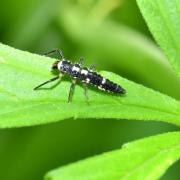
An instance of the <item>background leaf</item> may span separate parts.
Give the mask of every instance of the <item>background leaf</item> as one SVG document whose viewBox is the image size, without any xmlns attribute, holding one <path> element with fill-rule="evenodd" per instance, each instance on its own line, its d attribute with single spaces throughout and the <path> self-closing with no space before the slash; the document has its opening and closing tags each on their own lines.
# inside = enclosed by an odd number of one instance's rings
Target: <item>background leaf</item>
<svg viewBox="0 0 180 180">
<path fill-rule="evenodd" d="M 11 28 L 6 34 L 7 38 L 12 40 L 11 46 L 12 45 L 21 49 L 25 49 L 31 46 L 35 46 L 36 43 L 39 39 L 40 34 L 43 34 L 47 29 L 49 25 L 55 16 L 56 16 L 58 4 L 60 3 L 56 0 L 46 0 L 48 1 L 38 0 L 40 1 L 32 0 L 34 1 L 30 1 L 28 7 L 24 8 L 26 9 L 22 16 L 24 16 L 18 20 L 20 21 L 14 23 Z"/>
<path fill-rule="evenodd" d="M 177 101 L 167 96 L 122 78 L 112 73 L 102 72 L 104 76 L 121 85 L 127 90 L 127 94 L 124 96 L 117 96 L 102 92 L 93 88 L 92 87 L 89 93 L 90 99 L 90 106 L 86 103 L 83 90 L 81 86 L 77 86 L 72 103 L 67 103 L 67 99 L 70 83 L 69 81 L 61 82 L 59 86 L 55 88 L 51 88 L 52 84 L 41 90 L 37 91 L 33 91 L 33 88 L 38 84 L 50 78 L 51 76 L 49 72 L 51 65 L 54 60 L 46 57 L 35 55 L 17 50 L 1 44 L 0 47 L 0 60 L 1 64 L 0 69 L 0 77 L 1 75 L 0 84 L 1 84 L 0 91 L 0 101 L 2 108 L 0 110 L 0 127 L 15 127 L 39 124 L 71 118 L 105 118 L 126 119 L 149 120 L 159 120 L 175 124 L 180 125 L 180 103 Z"/>
<path fill-rule="evenodd" d="M 46 180 L 58 180 L 65 179 L 72 180 L 70 179 L 76 180 L 76 179 L 80 180 L 87 179 L 85 180 L 98 179 L 98 180 L 111 179 L 157 179 L 163 175 L 167 168 L 180 158 L 180 132 L 175 132 L 173 133 L 168 133 L 147 138 L 133 142 L 125 144 L 122 149 L 106 153 L 71 164 L 57 169 L 49 172 L 45 177 Z"/>
<path fill-rule="evenodd" d="M 179 61 L 180 53 L 180 4 L 178 0 L 170 0 L 172 1 L 166 0 L 137 0 L 137 2 L 144 17 L 151 31 L 159 45 L 161 46 L 178 75 L 180 76 L 180 59 Z"/>
</svg>

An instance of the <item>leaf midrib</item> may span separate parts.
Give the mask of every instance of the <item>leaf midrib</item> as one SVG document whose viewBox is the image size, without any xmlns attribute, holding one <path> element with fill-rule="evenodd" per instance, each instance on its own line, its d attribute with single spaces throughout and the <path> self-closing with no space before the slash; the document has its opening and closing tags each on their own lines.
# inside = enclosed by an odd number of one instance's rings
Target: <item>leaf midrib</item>
<svg viewBox="0 0 180 180">
<path fill-rule="evenodd" d="M 56 102 L 58 101 L 55 101 L 43 102 L 41 101 L 29 101 L 32 102 L 42 102 L 38 104 L 33 105 L 20 108 L 16 109 L 12 111 L 9 111 L 4 113 L 0 113 L 0 116 L 15 112 L 17 112 L 25 109 L 32 108 L 38 106 L 47 104 L 48 105 L 50 104 L 56 106 Z M 175 113 L 166 111 L 160 110 L 156 108 L 148 107 L 140 105 L 135 105 L 122 103 L 121 105 L 128 106 L 126 107 L 130 106 L 135 107 L 148 109 L 162 113 L 161 112 L 167 113 L 171 115 L 178 116 L 180 116 L 180 115 Z M 106 106 L 106 105 L 108 106 L 112 105 L 108 103 L 106 104 L 105 105 L 104 101 L 96 101 L 96 104 L 102 104 Z M 84 101 L 78 101 L 82 103 Z M 62 101 L 64 101 L 63 99 Z"/>
</svg>

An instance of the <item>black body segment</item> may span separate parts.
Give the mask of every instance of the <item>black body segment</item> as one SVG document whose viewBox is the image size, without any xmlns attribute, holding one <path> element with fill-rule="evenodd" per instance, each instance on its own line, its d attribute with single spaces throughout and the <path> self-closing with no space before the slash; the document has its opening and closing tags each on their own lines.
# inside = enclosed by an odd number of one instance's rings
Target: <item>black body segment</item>
<svg viewBox="0 0 180 180">
<path fill-rule="evenodd" d="M 80 64 L 74 64 L 67 60 L 62 60 L 64 61 L 60 61 L 59 69 L 62 73 L 65 73 L 69 75 L 73 78 L 78 79 L 84 83 L 90 84 L 93 86 L 95 86 L 102 90 L 115 93 L 119 93 L 124 94 L 125 92 L 125 91 L 122 87 L 111 81 L 103 77 L 99 74 L 94 71 L 91 70 L 85 67 L 81 67 Z"/>
</svg>

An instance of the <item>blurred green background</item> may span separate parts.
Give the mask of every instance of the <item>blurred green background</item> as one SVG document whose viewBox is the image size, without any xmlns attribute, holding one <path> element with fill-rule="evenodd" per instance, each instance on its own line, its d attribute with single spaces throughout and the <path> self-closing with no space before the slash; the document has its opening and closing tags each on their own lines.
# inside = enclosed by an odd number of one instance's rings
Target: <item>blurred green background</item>
<svg viewBox="0 0 180 180">
<path fill-rule="evenodd" d="M 173 71 L 166 58 L 155 43 L 141 15 L 135 1 L 131 0 L 58 0 L 1 0 L 0 7 L 0 42 L 19 49 L 26 50 L 33 53 L 42 54 L 55 48 L 61 49 L 64 53 L 66 57 L 76 61 L 82 55 L 85 59 L 86 66 L 94 62 L 97 66 L 97 70 L 105 70 L 114 72 L 130 80 L 137 82 L 171 96 L 180 100 L 180 82 Z M 46 172 L 59 166 L 81 159 L 115 149 L 120 148 L 123 143 L 148 136 L 170 131 L 178 130 L 176 126 L 158 122 L 131 121 L 123 120 L 119 121 L 110 119 L 106 120 L 95 120 L 91 119 L 85 120 L 69 120 L 41 126 L 0 130 L 0 179 L 5 180 L 34 180 L 42 179 Z M 179 171 L 180 163 L 178 162 L 171 167 L 162 179 L 179 179 L 180 175 Z"/>
</svg>

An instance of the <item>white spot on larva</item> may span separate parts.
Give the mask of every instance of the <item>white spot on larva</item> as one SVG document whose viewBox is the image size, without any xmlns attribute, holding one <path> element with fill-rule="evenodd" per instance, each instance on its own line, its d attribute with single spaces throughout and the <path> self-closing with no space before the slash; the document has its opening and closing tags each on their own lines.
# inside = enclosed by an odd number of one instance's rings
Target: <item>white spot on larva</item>
<svg viewBox="0 0 180 180">
<path fill-rule="evenodd" d="M 81 70 L 81 74 L 87 75 L 88 73 L 88 71 L 86 70 Z"/>
<path fill-rule="evenodd" d="M 73 66 L 72 71 L 74 71 L 79 72 L 80 70 L 80 68 L 75 66 Z"/>
<path fill-rule="evenodd" d="M 107 79 L 103 78 L 102 83 L 103 84 L 105 84 L 106 80 Z"/>
<path fill-rule="evenodd" d="M 105 91 L 105 89 L 100 86 L 98 86 L 98 89 Z"/>
<path fill-rule="evenodd" d="M 63 61 L 60 61 L 57 66 L 58 66 L 58 69 L 61 70 L 62 62 Z"/>
<path fill-rule="evenodd" d="M 89 77 L 88 79 L 87 77 L 86 82 L 89 83 L 90 81 Z"/>
<path fill-rule="evenodd" d="M 2 57 L 0 57 L 0 63 L 5 63 L 5 59 Z"/>
</svg>

